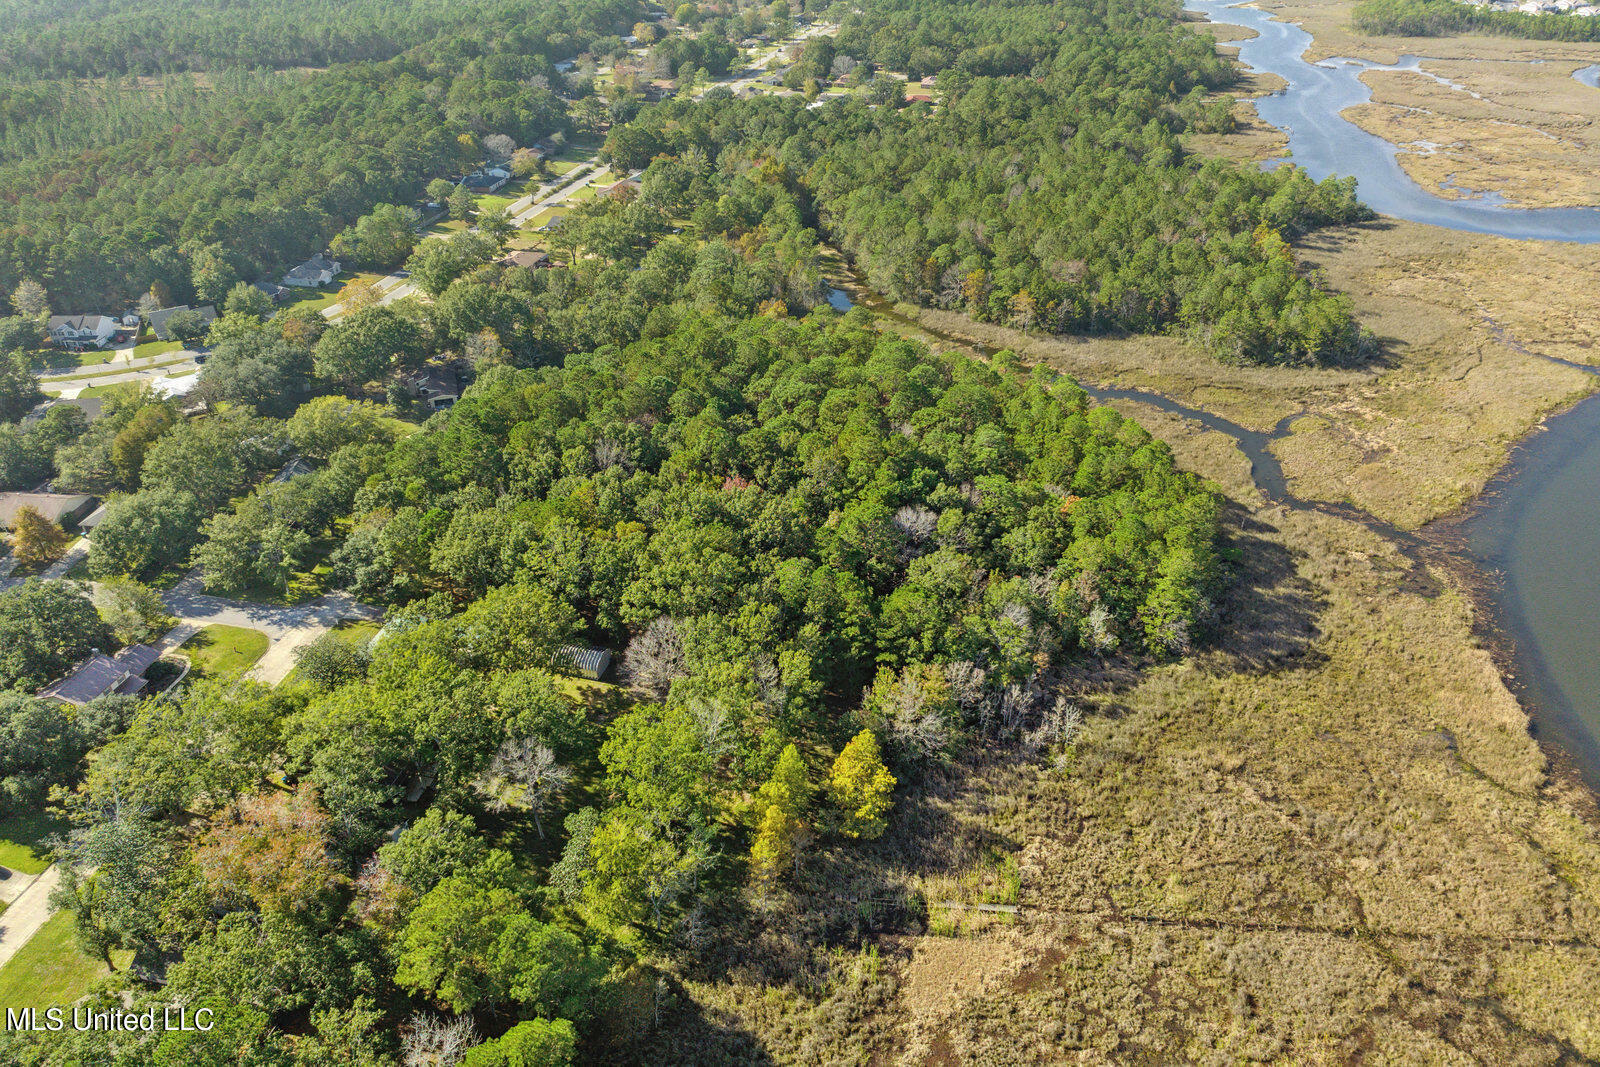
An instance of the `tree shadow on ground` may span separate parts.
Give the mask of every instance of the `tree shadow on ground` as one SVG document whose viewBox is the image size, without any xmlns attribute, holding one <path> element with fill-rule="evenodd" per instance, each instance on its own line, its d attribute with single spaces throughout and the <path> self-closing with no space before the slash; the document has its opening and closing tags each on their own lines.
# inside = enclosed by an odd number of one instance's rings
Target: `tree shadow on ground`
<svg viewBox="0 0 1600 1067">
<path fill-rule="evenodd" d="M 1210 656 L 1222 670 L 1260 673 L 1315 668 L 1327 658 L 1313 647 L 1321 635 L 1317 622 L 1327 603 L 1314 584 L 1299 573 L 1294 554 L 1275 536 L 1276 528 L 1237 505 L 1229 505 L 1225 513 L 1226 550 L 1236 563 L 1221 597 Z"/>
</svg>

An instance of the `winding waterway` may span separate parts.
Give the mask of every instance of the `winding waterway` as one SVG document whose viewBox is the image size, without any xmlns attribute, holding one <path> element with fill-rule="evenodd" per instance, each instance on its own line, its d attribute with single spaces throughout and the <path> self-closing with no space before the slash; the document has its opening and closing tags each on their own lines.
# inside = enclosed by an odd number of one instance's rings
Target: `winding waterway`
<svg viewBox="0 0 1600 1067">
<path fill-rule="evenodd" d="M 1342 118 L 1341 110 L 1371 101 L 1371 90 L 1359 79 L 1364 70 L 1418 69 L 1419 57 L 1405 55 L 1397 67 L 1388 68 L 1360 60 L 1336 57 L 1312 64 L 1302 58 L 1313 37 L 1298 25 L 1274 20 L 1267 11 L 1236 6 L 1236 0 L 1191 0 L 1187 9 L 1218 23 L 1255 30 L 1256 37 L 1236 42 L 1240 61 L 1252 69 L 1276 75 L 1288 83 L 1286 89 L 1254 101 L 1261 119 L 1287 133 L 1291 160 L 1318 180 L 1331 176 L 1355 176 L 1361 200 L 1382 214 L 1450 228 L 1517 238 L 1600 242 L 1600 208 L 1508 208 L 1496 194 L 1488 193 L 1464 199 L 1445 199 L 1415 183 L 1398 164 L 1396 146 Z"/>
<path fill-rule="evenodd" d="M 1600 793 L 1600 493 L 1600 399 L 1591 399 L 1549 422 L 1543 430 L 1524 440 L 1459 527 L 1462 548 L 1493 580 L 1491 591 L 1496 624 L 1511 638 L 1512 682 L 1529 708 L 1537 735 L 1566 754 L 1590 787 Z M 1258 36 L 1237 43 L 1244 65 L 1282 77 L 1288 87 L 1255 102 L 1258 115 L 1288 135 L 1291 160 L 1318 179 L 1333 175 L 1357 177 L 1360 198 L 1380 213 L 1445 227 L 1521 239 L 1600 242 L 1600 210 L 1592 208 L 1520 209 L 1506 207 L 1493 196 L 1451 201 L 1432 194 L 1407 176 L 1396 160 L 1397 147 L 1341 118 L 1339 111 L 1370 100 L 1371 90 L 1359 80 L 1363 70 L 1384 68 L 1359 60 L 1335 58 L 1312 64 L 1301 58 L 1313 40 L 1299 25 L 1276 21 L 1265 11 L 1235 6 L 1236 0 L 1191 0 L 1189 8 L 1213 21 L 1252 29 Z M 1576 80 L 1600 88 L 1599 63 L 1574 72 Z M 1398 69 L 1418 69 L 1417 57 L 1404 56 Z M 1248 454 L 1263 443 L 1240 439 Z"/>
</svg>

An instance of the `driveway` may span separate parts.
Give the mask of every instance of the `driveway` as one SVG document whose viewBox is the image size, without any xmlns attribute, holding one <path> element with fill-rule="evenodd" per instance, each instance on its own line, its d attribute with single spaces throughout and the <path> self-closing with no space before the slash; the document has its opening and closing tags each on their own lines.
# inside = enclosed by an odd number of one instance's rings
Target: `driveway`
<svg viewBox="0 0 1600 1067">
<path fill-rule="evenodd" d="M 311 643 L 343 621 L 352 620 L 379 621 L 381 610 L 358 602 L 344 593 L 332 593 L 303 605 L 288 607 L 242 602 L 203 594 L 194 590 L 199 580 L 192 575 L 162 597 L 167 609 L 185 625 L 196 629 L 216 624 L 253 629 L 266 634 L 270 642 L 268 650 L 247 676 L 273 686 L 284 679 L 295 666 L 295 651 Z"/>
<path fill-rule="evenodd" d="M 398 287 L 402 287 L 406 279 L 404 275 L 394 274 L 379 279 L 371 285 L 380 296 L 379 304 L 387 304 L 398 297 L 391 292 Z M 336 302 L 322 309 L 321 313 L 324 317 L 332 319 L 344 314 L 343 302 Z"/>
<path fill-rule="evenodd" d="M 48 900 L 59 883 L 60 869 L 52 865 L 21 892 L 0 915 L 0 967 L 7 963 L 51 916 L 53 910 Z M 12 877 L 23 878 L 28 877 L 12 871 Z"/>
</svg>

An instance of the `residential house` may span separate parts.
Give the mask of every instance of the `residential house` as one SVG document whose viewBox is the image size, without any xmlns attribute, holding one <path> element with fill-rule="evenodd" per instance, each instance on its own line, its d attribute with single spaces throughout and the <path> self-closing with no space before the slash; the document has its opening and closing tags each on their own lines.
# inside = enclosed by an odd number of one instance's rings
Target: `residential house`
<svg viewBox="0 0 1600 1067">
<path fill-rule="evenodd" d="M 283 276 L 282 281 L 285 286 L 305 288 L 317 288 L 331 283 L 334 277 L 341 273 L 341 264 L 320 252 L 303 263 L 293 268 Z"/>
<path fill-rule="evenodd" d="M 87 421 L 91 423 L 98 419 L 103 411 L 104 401 L 97 397 L 82 397 L 71 399 L 53 398 L 43 401 L 34 407 L 24 418 L 24 422 L 35 422 L 41 419 L 52 409 L 63 406 L 74 407 L 83 412 Z"/>
<path fill-rule="evenodd" d="M 96 653 L 77 664 L 72 671 L 37 694 L 41 699 L 51 699 L 75 707 L 81 707 L 100 697 L 110 694 L 137 695 L 146 688 L 145 674 L 160 656 L 158 650 L 146 645 L 131 645 L 112 656 Z"/>
<path fill-rule="evenodd" d="M 496 192 L 510 181 L 512 176 L 508 169 L 498 166 L 486 166 L 467 175 L 463 180 L 463 184 L 470 193 L 483 194 Z"/>
<path fill-rule="evenodd" d="M 74 526 L 96 508 L 96 498 L 85 495 L 73 494 L 12 492 L 0 494 L 0 529 L 14 529 L 18 513 L 24 508 L 31 508 L 50 521 L 65 528 Z"/>
<path fill-rule="evenodd" d="M 287 288 L 267 280 L 253 282 L 253 287 L 265 294 L 276 304 L 288 298 L 290 294 Z"/>
<path fill-rule="evenodd" d="M 98 315 L 54 316 L 48 320 L 47 330 L 51 339 L 62 347 L 74 350 L 81 350 L 89 348 L 104 349 L 120 331 L 118 321 L 110 316 Z"/>
<path fill-rule="evenodd" d="M 530 269 L 536 269 L 550 266 L 550 258 L 546 252 L 535 250 L 519 250 L 502 257 L 498 262 L 501 266 L 510 267 L 522 267 Z"/>
<path fill-rule="evenodd" d="M 637 195 L 642 189 L 642 183 L 636 178 L 626 178 L 614 184 L 606 191 L 605 195 L 612 198 L 621 199 L 630 198 Z"/>
<path fill-rule="evenodd" d="M 172 307 L 157 310 L 149 314 L 148 319 L 150 329 L 161 340 L 166 341 L 175 340 L 169 329 L 169 320 L 176 314 L 190 310 L 198 311 L 203 321 L 208 325 L 217 319 L 216 308 L 212 305 L 206 305 L 195 308 L 185 305 L 177 305 Z"/>
<path fill-rule="evenodd" d="M 406 383 L 413 396 L 424 402 L 434 411 L 441 411 L 452 407 L 459 398 L 464 388 L 463 376 L 457 364 L 431 364 L 407 377 Z"/>
<path fill-rule="evenodd" d="M 600 680 L 609 668 L 612 656 L 608 650 L 569 645 L 560 647 L 557 651 L 558 657 L 574 669 L 583 677 L 593 680 Z"/>
</svg>

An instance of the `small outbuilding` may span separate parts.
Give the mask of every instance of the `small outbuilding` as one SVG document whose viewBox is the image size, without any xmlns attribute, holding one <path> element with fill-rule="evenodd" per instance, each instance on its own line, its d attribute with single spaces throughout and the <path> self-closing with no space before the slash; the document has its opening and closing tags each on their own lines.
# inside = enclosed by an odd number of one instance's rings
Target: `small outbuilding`
<svg viewBox="0 0 1600 1067">
<path fill-rule="evenodd" d="M 593 680 L 600 680 L 609 668 L 612 656 L 609 650 L 570 645 L 561 647 L 558 651 L 558 656 L 567 663 L 583 677 Z"/>
</svg>

